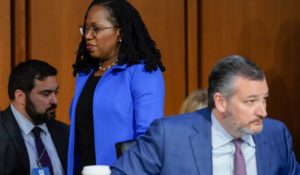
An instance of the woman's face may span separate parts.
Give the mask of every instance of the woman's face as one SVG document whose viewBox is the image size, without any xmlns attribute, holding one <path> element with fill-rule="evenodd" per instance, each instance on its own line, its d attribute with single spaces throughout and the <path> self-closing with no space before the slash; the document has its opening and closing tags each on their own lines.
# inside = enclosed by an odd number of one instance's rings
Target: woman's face
<svg viewBox="0 0 300 175">
<path fill-rule="evenodd" d="M 113 25 L 109 20 L 109 13 L 103 6 L 99 5 L 94 5 L 89 11 L 85 23 L 85 27 L 84 32 L 86 43 L 86 48 L 90 55 L 94 58 L 100 59 L 104 61 L 116 59 L 118 55 L 119 43 L 121 37 L 120 34 L 120 29 Z"/>
</svg>

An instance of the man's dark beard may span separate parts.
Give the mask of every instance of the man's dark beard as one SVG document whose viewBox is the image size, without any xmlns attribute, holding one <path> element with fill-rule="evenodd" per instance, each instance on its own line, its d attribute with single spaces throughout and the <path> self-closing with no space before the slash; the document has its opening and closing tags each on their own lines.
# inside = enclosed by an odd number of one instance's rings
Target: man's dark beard
<svg viewBox="0 0 300 175">
<path fill-rule="evenodd" d="M 56 109 L 57 105 L 56 104 L 52 104 L 49 108 L 46 109 L 45 113 L 38 113 L 35 108 L 35 107 L 32 102 L 29 98 L 28 95 L 26 99 L 25 109 L 27 113 L 32 120 L 35 125 L 40 125 L 38 124 L 46 123 L 50 121 L 55 119 L 56 115 L 56 113 L 54 112 L 48 112 L 51 110 Z"/>
</svg>

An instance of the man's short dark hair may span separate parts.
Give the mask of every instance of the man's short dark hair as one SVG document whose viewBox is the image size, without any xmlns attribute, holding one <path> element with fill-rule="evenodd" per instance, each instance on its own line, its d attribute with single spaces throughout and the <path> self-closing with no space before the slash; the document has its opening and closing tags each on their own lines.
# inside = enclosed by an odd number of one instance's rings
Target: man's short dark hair
<svg viewBox="0 0 300 175">
<path fill-rule="evenodd" d="M 34 87 L 34 79 L 43 80 L 49 76 L 55 76 L 57 73 L 57 69 L 45 62 L 40 60 L 27 60 L 29 61 L 20 62 L 12 71 L 9 77 L 8 89 L 8 93 L 10 100 L 14 100 L 15 98 L 15 91 L 17 90 L 21 90 L 26 94 L 30 92 Z"/>
<path fill-rule="evenodd" d="M 248 59 L 242 56 L 238 55 L 231 55 L 226 57 L 216 64 L 213 69 L 209 76 L 208 101 L 208 105 L 210 109 L 213 109 L 215 106 L 214 98 L 213 97 L 216 92 L 220 92 L 223 95 L 228 99 L 233 95 L 234 95 L 236 89 L 234 85 L 234 80 L 238 77 L 242 77 L 251 80 L 264 80 L 265 78 L 264 72 L 254 63 L 252 62 Z"/>
</svg>

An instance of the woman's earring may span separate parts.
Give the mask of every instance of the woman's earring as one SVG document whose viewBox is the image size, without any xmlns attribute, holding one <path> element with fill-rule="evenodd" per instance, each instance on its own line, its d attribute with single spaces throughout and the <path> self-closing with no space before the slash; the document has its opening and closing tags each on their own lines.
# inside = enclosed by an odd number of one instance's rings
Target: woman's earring
<svg viewBox="0 0 300 175">
<path fill-rule="evenodd" d="M 122 39 L 119 39 L 119 42 L 122 42 Z"/>
</svg>

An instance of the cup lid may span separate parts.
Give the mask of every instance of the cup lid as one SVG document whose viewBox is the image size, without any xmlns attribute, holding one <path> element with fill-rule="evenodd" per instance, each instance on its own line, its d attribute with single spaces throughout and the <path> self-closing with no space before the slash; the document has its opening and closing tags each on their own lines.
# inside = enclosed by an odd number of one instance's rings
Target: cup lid
<svg viewBox="0 0 300 175">
<path fill-rule="evenodd" d="M 95 174 L 99 175 L 97 174 L 101 175 L 103 174 L 104 175 L 109 175 L 111 173 L 110 168 L 108 165 L 87 165 L 89 166 L 84 166 L 82 172 L 83 175 L 86 175 L 91 174 L 91 175 Z"/>
</svg>

